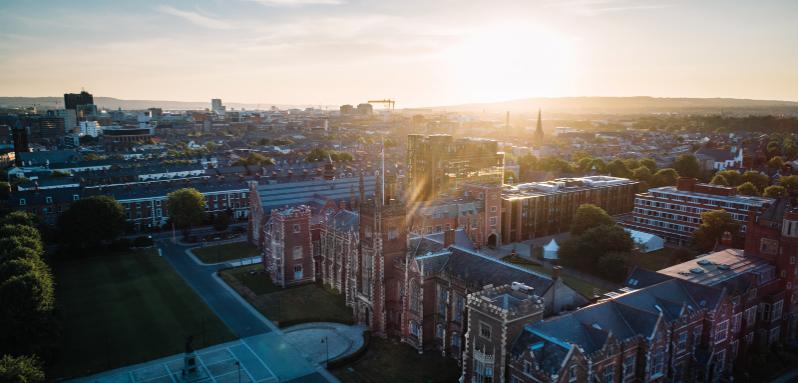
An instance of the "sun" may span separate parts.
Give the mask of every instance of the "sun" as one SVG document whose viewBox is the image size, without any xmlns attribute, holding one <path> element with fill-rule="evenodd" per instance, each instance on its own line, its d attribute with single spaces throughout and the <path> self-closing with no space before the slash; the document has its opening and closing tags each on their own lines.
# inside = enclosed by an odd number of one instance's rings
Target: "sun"
<svg viewBox="0 0 798 383">
<path fill-rule="evenodd" d="M 573 62 L 571 44 L 565 39 L 541 28 L 522 24 L 507 24 L 469 30 L 460 41 L 444 52 L 444 62 L 453 77 L 461 97 L 482 101 L 497 101 L 536 96 L 555 96 L 562 95 L 567 85 Z"/>
</svg>

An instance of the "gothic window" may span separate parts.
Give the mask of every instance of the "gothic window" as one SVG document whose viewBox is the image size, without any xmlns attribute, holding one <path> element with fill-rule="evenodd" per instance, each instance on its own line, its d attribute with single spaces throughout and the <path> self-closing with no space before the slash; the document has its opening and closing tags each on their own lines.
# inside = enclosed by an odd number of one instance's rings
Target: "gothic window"
<svg viewBox="0 0 798 383">
<path fill-rule="evenodd" d="M 436 338 L 443 339 L 444 335 L 444 329 L 443 325 L 439 323 L 439 324 L 436 325 Z"/>
<path fill-rule="evenodd" d="M 300 233 L 301 231 L 301 225 L 299 224 L 293 224 L 293 233 Z"/>
<path fill-rule="evenodd" d="M 615 368 L 614 364 L 609 364 L 604 368 L 603 373 L 602 382 L 607 383 L 614 383 Z"/>
<path fill-rule="evenodd" d="M 624 381 L 629 380 L 635 376 L 636 359 L 635 355 L 630 355 L 625 358 L 623 362 L 622 371 Z"/>
<path fill-rule="evenodd" d="M 410 308 L 412 312 L 416 313 L 420 313 L 420 288 L 418 282 L 415 280 L 411 280 L 410 285 L 411 283 L 410 290 Z"/>
<path fill-rule="evenodd" d="M 484 323 L 480 323 L 480 336 L 486 339 L 490 340 L 491 338 L 491 327 L 488 325 Z"/>
<path fill-rule="evenodd" d="M 663 374 L 664 362 L 664 351 L 662 347 L 656 348 L 656 350 L 652 358 L 651 374 L 652 378 L 659 376 Z"/>
<path fill-rule="evenodd" d="M 300 244 L 300 246 L 294 246 L 292 251 L 292 255 L 293 259 L 297 260 L 298 259 L 302 259 L 303 257 L 303 248 Z"/>
</svg>

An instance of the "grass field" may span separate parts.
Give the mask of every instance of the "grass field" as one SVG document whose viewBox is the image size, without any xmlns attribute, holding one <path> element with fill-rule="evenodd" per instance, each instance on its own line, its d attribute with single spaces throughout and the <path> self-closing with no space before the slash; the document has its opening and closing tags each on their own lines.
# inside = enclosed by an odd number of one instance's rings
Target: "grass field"
<svg viewBox="0 0 798 383">
<path fill-rule="evenodd" d="M 587 297 L 591 297 L 595 294 L 601 295 L 607 291 L 600 288 L 586 281 L 566 275 L 562 275 L 562 279 L 564 283 L 581 294 Z M 505 256 L 502 260 L 509 262 L 545 275 L 551 275 L 551 271 L 542 266 L 529 261 L 520 257 Z"/>
<path fill-rule="evenodd" d="M 195 336 L 194 347 L 199 348 L 234 339 L 234 335 L 228 329 L 193 291 L 153 249 L 149 249 L 62 262 L 55 267 L 58 310 L 63 324 L 62 349 L 52 368 L 51 377 L 65 378 L 81 376 L 182 352 L 186 338 L 190 334 Z"/>
<path fill-rule="evenodd" d="M 315 284 L 308 284 L 290 287 L 284 289 L 273 284 L 265 273 L 250 273 L 254 271 L 259 271 L 263 269 L 263 265 L 251 265 L 221 271 L 220 276 L 269 319 L 281 326 L 304 322 L 319 321 L 329 321 L 345 323 L 352 323 L 352 309 L 346 306 L 342 295 L 335 293 Z"/>
<path fill-rule="evenodd" d="M 387 382 L 457 382 L 461 371 L 454 359 L 442 357 L 439 352 L 432 351 L 419 355 L 417 350 L 399 342 L 372 337 L 366 352 L 362 357 L 350 364 L 332 371 L 337 378 L 346 383 Z"/>
<path fill-rule="evenodd" d="M 237 242 L 227 244 L 193 248 L 192 251 L 203 263 L 218 263 L 243 258 L 258 256 L 260 253 L 257 247 L 247 242 Z"/>
</svg>

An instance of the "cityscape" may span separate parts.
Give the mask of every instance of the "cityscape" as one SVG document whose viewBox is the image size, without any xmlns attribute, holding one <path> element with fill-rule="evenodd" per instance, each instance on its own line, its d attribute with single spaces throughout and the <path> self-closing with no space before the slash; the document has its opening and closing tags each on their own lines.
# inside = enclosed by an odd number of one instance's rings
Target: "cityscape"
<svg viewBox="0 0 798 383">
<path fill-rule="evenodd" d="M 147 2 L 8 2 L 0 5 L 0 214 L 0 383 L 443 382 L 478 383 L 797 382 L 798 374 L 798 59 L 797 4 L 788 1 L 722 2 L 599 0 L 507 2 L 365 2 L 350 0 L 258 0 Z"/>
</svg>

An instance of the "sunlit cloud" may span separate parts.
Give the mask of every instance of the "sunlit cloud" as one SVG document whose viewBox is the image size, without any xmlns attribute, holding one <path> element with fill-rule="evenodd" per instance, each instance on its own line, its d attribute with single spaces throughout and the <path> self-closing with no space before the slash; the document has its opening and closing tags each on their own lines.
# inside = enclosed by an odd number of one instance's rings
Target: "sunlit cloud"
<svg viewBox="0 0 798 383">
<path fill-rule="evenodd" d="M 205 27 L 205 28 L 222 30 L 229 29 L 234 29 L 233 25 L 222 20 L 216 19 L 196 12 L 177 9 L 171 6 L 162 5 L 155 7 L 156 11 L 164 14 L 178 17 L 190 22 L 198 26 Z"/>
</svg>

